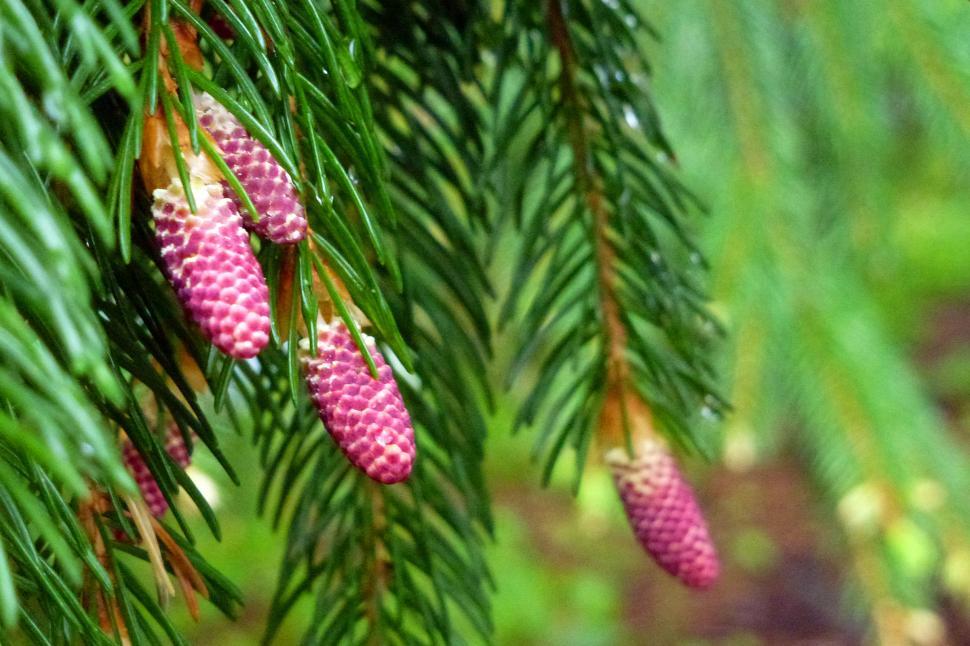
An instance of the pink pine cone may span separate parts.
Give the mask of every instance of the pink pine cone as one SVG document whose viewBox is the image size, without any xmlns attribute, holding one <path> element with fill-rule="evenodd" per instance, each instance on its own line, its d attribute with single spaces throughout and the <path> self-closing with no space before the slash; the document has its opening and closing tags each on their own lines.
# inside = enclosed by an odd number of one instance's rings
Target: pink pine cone
<svg viewBox="0 0 970 646">
<path fill-rule="evenodd" d="M 156 517 L 162 517 L 168 509 L 168 504 L 155 479 L 141 455 L 130 441 L 126 440 L 123 445 L 122 450 L 124 464 L 132 475 L 151 514 Z M 169 426 L 167 434 L 165 447 L 167 452 L 182 469 L 190 464 L 190 456 L 179 429 L 174 424 Z"/>
<path fill-rule="evenodd" d="M 122 452 L 124 463 L 133 477 L 151 514 L 156 517 L 164 515 L 168 508 L 168 504 L 161 491 L 154 477 L 140 454 L 130 441 L 125 441 Z"/>
<path fill-rule="evenodd" d="M 167 188 L 155 190 L 152 213 L 156 226 L 156 238 L 168 277 L 190 318 L 200 326 L 205 336 L 221 351 L 234 358 L 245 359 L 256 355 L 268 344 L 270 328 L 268 290 L 262 270 L 250 246 L 248 234 L 242 227 L 242 219 L 234 203 L 224 196 L 222 187 L 217 184 L 193 187 L 198 213 L 191 213 L 180 183 L 176 182 Z"/>
<path fill-rule="evenodd" d="M 653 439 L 642 439 L 635 448 L 636 453 L 632 462 L 625 449 L 615 448 L 606 453 L 605 459 L 611 469 L 630 524 L 639 542 L 661 567 L 691 588 L 706 588 L 713 584 L 719 575 L 720 565 L 702 513 L 690 486 L 684 479 L 672 456 L 663 445 Z"/>
<path fill-rule="evenodd" d="M 351 463 L 378 482 L 391 484 L 408 479 L 415 457 L 415 445 L 413 427 L 390 368 L 377 349 L 373 338 L 363 335 L 378 371 L 378 379 L 373 379 L 365 362 L 344 323 L 338 319 L 331 323 L 321 326 L 318 335 L 318 357 L 303 359 L 309 393 L 322 421 Z"/>
<path fill-rule="evenodd" d="M 291 178 L 261 142 L 251 137 L 236 117 L 207 93 L 197 93 L 194 98 L 200 124 L 213 138 L 220 150 L 227 165 L 237 177 L 252 201 L 260 217 L 255 223 L 248 216 L 244 218 L 244 225 L 253 229 L 258 235 L 278 244 L 290 244 L 298 242 L 306 237 L 307 225 L 303 207 L 296 194 Z M 226 192 L 236 203 L 237 208 L 246 216 L 243 205 L 224 181 Z"/>
<path fill-rule="evenodd" d="M 191 446 L 186 444 L 182 434 L 176 424 L 172 423 L 168 428 L 165 446 L 166 451 L 173 460 L 180 468 L 185 469 L 191 462 L 191 458 L 190 454 Z"/>
</svg>

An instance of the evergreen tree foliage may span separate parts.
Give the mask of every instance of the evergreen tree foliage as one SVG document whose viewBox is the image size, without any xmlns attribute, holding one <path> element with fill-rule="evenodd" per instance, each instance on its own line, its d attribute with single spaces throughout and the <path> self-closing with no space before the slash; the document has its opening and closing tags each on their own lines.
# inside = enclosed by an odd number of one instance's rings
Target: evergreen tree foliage
<svg viewBox="0 0 970 646">
<path fill-rule="evenodd" d="M 635 3 L 630 0 L 208 0 L 5 0 L 0 18 L 0 625 L 32 643 L 185 643 L 166 611 L 177 596 L 196 617 L 203 600 L 233 618 L 246 599 L 198 550 L 185 511 L 191 503 L 217 538 L 220 519 L 166 443 L 171 434 L 212 457 L 230 479 L 260 478 L 258 510 L 286 542 L 263 638 L 272 642 L 301 599 L 313 598 L 312 616 L 302 631 L 305 643 L 472 643 L 489 640 L 491 577 L 482 551 L 493 526 L 482 466 L 485 443 L 496 406 L 512 406 L 515 428 L 532 433 L 543 483 L 566 454 L 574 460 L 576 486 L 594 448 L 631 447 L 631 426 L 644 414 L 679 453 L 717 454 L 713 424 L 729 411 L 716 370 L 723 324 L 706 307 L 706 261 L 693 236 L 703 205 L 679 178 L 677 158 L 659 119 L 650 59 L 657 34 L 693 42 L 698 56 L 670 64 L 692 83 L 663 91 L 697 94 L 696 105 L 719 105 L 693 128 L 730 118 L 737 139 L 709 158 L 721 192 L 747 204 L 743 214 L 723 206 L 707 185 L 717 301 L 731 334 L 729 369 L 738 409 L 727 429 L 728 456 L 740 440 L 779 447 L 777 418 L 796 410 L 808 466 L 841 516 L 862 589 L 894 605 L 875 609 L 881 630 L 899 609 L 930 607 L 935 567 L 965 549 L 970 512 L 958 494 L 970 485 L 966 457 L 947 440 L 868 292 L 877 278 L 836 213 L 857 209 L 877 219 L 884 176 L 858 162 L 870 146 L 894 145 L 861 114 L 892 111 L 877 104 L 898 84 L 922 99 L 911 110 L 968 127 L 960 108 L 966 84 L 927 49 L 956 50 L 956 28 L 930 24 L 918 2 L 821 3 L 766 9 L 757 3 Z M 233 359 L 214 348 L 186 315 L 166 277 L 153 230 L 147 149 L 168 146 L 190 210 L 195 159 L 210 159 L 239 200 L 242 218 L 258 216 L 253 201 L 201 126 L 192 100 L 201 91 L 226 108 L 291 177 L 310 226 L 307 238 L 289 247 L 251 239 L 270 293 L 271 342 L 255 359 Z M 301 352 L 315 354 L 319 316 L 343 319 L 360 349 L 371 334 L 392 367 L 416 433 L 418 455 L 408 482 L 383 487 L 352 467 L 317 417 L 301 373 Z M 838 51 L 879 51 L 879 37 L 912 41 L 913 57 L 852 67 L 864 80 L 843 77 Z M 130 441 L 170 508 L 168 517 L 153 518 L 121 456 Z M 236 473 L 219 436 L 235 432 L 252 439 L 263 473 Z M 846 185 L 847 204 L 824 204 L 803 189 L 802 179 Z M 933 566 L 915 568 L 899 559 L 907 540 L 934 544 Z M 956 504 L 927 510 L 912 493 L 932 479 Z M 833 151 L 824 140 L 829 131 L 845 131 L 857 148 Z M 883 503 L 878 519 L 852 515 L 874 495 Z M 883 93 L 844 93 L 833 86 L 885 86 Z M 616 403 L 620 432 L 603 421 Z M 871 24 L 886 30 L 857 41 Z M 817 272 L 829 263 L 847 274 Z"/>
</svg>

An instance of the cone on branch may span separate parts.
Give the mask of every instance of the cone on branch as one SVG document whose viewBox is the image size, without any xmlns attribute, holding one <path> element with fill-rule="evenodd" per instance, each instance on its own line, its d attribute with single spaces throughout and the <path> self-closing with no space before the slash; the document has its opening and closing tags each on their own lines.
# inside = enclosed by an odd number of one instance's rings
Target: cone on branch
<svg viewBox="0 0 970 646">
<path fill-rule="evenodd" d="M 242 218 L 233 202 L 224 196 L 222 187 L 217 184 L 204 185 L 193 191 L 198 211 L 192 214 L 180 184 L 174 183 L 167 188 L 155 191 L 152 213 L 156 226 L 156 238 L 167 275 L 187 313 L 200 327 L 207 338 L 220 350 L 233 358 L 244 359 L 256 356 L 268 343 L 270 330 L 268 290 L 262 270 L 249 244 L 248 236 L 241 225 Z"/>
<path fill-rule="evenodd" d="M 662 568 L 688 586 L 694 588 L 707 588 L 717 580 L 720 570 L 719 561 L 705 521 L 692 489 L 683 477 L 672 455 L 660 441 L 652 437 L 644 437 L 636 440 L 632 460 L 624 448 L 616 447 L 606 452 L 605 460 L 611 470 L 628 519 L 638 541 Z"/>
<path fill-rule="evenodd" d="M 167 277 L 175 290 L 187 314 L 218 349 L 233 358 L 244 359 L 256 356 L 268 343 L 270 330 L 268 288 L 261 268 L 254 254 L 236 204 L 225 195 L 218 169 L 206 156 L 192 154 L 184 122 L 177 122 L 179 150 L 174 149 L 162 114 L 146 114 L 144 141 L 139 165 L 146 187 L 153 196 L 152 215 L 155 225 L 155 235 Z M 192 213 L 176 165 L 176 155 L 182 155 L 188 172 L 197 212 Z"/>
<path fill-rule="evenodd" d="M 377 368 L 378 378 L 374 380 L 365 361 L 344 322 L 336 317 L 331 323 L 321 323 L 318 330 L 318 352 L 316 357 L 304 356 L 303 362 L 309 394 L 325 426 L 352 464 L 377 482 L 391 484 L 407 480 L 415 460 L 415 444 L 413 427 L 390 368 L 377 348 L 373 337 L 363 335 L 368 350 Z M 300 346 L 307 352 L 310 344 L 305 339 Z"/>
<path fill-rule="evenodd" d="M 639 543 L 661 567 L 689 587 L 701 589 L 710 587 L 719 576 L 720 564 L 702 512 L 691 487 L 684 478 L 672 454 L 653 430 L 652 414 L 645 401 L 629 388 L 624 377 L 614 379 L 600 415 L 598 434 L 606 449 L 604 459 L 611 472 L 629 522 Z M 627 449 L 627 438 L 631 443 L 632 455 Z"/>
<path fill-rule="evenodd" d="M 187 127 L 178 114 L 174 114 L 175 143 L 162 112 L 146 113 L 139 167 L 147 190 L 153 197 L 152 215 L 155 222 L 155 234 L 166 273 L 188 315 L 219 350 L 236 359 L 254 358 L 267 344 L 270 336 L 269 295 L 265 277 L 253 252 L 245 228 L 250 219 L 240 216 L 238 199 L 211 159 L 193 153 Z M 278 242 L 295 242 L 305 237 L 306 221 L 291 180 L 263 146 L 249 136 L 234 117 L 208 95 L 199 95 L 203 136 L 212 137 L 230 169 L 237 175 L 261 214 L 255 230 Z M 172 24 L 180 54 L 193 68 L 201 68 L 203 60 L 194 29 L 177 20 Z M 177 87 L 167 69 L 168 45 L 162 48 L 160 68 L 166 91 L 174 96 Z M 181 156 L 189 175 L 188 187 L 182 184 L 177 161 Z M 192 213 L 185 191 L 191 190 L 197 212 Z"/>
<path fill-rule="evenodd" d="M 237 177 L 260 215 L 257 222 L 245 217 L 243 224 L 270 241 L 279 244 L 295 244 L 306 237 L 307 223 L 303 207 L 297 195 L 291 178 L 263 144 L 251 137 L 236 117 L 207 93 L 195 93 L 194 100 L 200 125 L 215 141 L 227 165 Z M 239 210 L 243 208 L 238 198 L 224 180 L 223 185 L 227 195 L 231 196 Z"/>
<path fill-rule="evenodd" d="M 122 448 L 123 461 L 126 467 L 133 477 L 144 500 L 151 514 L 156 517 L 164 515 L 168 508 L 168 504 L 155 479 L 141 455 L 130 441 L 126 440 Z"/>
<path fill-rule="evenodd" d="M 168 454 L 179 467 L 183 469 L 187 468 L 191 462 L 191 444 L 186 444 L 184 437 L 176 424 L 170 424 L 166 438 L 165 449 Z"/>
<path fill-rule="evenodd" d="M 169 506 L 154 476 L 141 455 L 129 439 L 125 439 L 122 446 L 122 455 L 124 464 L 133 477 L 146 504 L 152 516 L 159 518 L 165 514 Z M 180 431 L 175 424 L 170 424 L 166 435 L 165 446 L 166 451 L 179 467 L 185 468 L 191 463 L 190 448 L 186 444 Z"/>
</svg>

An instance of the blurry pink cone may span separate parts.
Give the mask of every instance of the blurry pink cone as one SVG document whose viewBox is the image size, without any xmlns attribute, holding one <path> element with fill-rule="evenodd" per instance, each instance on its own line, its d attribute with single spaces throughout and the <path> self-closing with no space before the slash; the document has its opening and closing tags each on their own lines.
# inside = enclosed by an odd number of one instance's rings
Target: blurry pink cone
<svg viewBox="0 0 970 646">
<path fill-rule="evenodd" d="M 163 516 L 168 509 L 168 504 L 158 484 L 141 455 L 129 440 L 124 441 L 122 451 L 124 464 L 133 477 L 151 514 L 157 518 Z M 167 433 L 165 447 L 167 453 L 180 468 L 187 468 L 191 461 L 189 450 L 184 441 L 181 433 L 175 424 L 171 424 Z"/>
<path fill-rule="evenodd" d="M 409 476 L 415 457 L 415 445 L 413 427 L 390 368 L 377 349 L 373 338 L 363 335 L 378 370 L 378 380 L 372 378 L 367 365 L 343 322 L 337 319 L 329 324 L 321 325 L 318 336 L 318 357 L 303 359 L 308 390 L 321 419 L 351 463 L 378 482 L 390 484 L 405 480 Z"/>
<path fill-rule="evenodd" d="M 270 329 L 268 289 L 261 268 L 250 246 L 248 233 L 242 228 L 242 219 L 234 203 L 224 196 L 222 187 L 218 184 L 200 185 L 193 188 L 198 213 L 190 212 L 181 184 L 177 181 L 165 189 L 155 190 L 152 213 L 156 226 L 155 234 L 167 275 L 187 313 L 200 327 L 204 335 L 220 350 L 231 357 L 242 359 L 256 356 L 268 344 Z"/>
<path fill-rule="evenodd" d="M 253 203 L 260 217 L 255 223 L 248 216 L 244 218 L 244 225 L 252 228 L 258 235 L 278 244 L 290 244 L 298 242 L 306 237 L 307 225 L 304 210 L 296 194 L 292 179 L 262 143 L 250 136 L 236 117 L 207 93 L 197 93 L 194 98 L 200 124 L 212 137 L 218 146 L 227 165 L 237 177 Z M 225 182 L 226 194 L 232 197 L 240 211 L 245 214 L 243 206 Z"/>
<path fill-rule="evenodd" d="M 182 434 L 176 424 L 173 423 L 169 425 L 165 446 L 165 450 L 173 460 L 180 468 L 185 469 L 191 463 L 190 450 L 190 445 L 186 445 Z"/>
<path fill-rule="evenodd" d="M 632 462 L 624 448 L 614 448 L 607 452 L 605 459 L 611 470 L 631 526 L 639 542 L 661 567 L 691 588 L 706 588 L 713 584 L 719 575 L 719 562 L 703 516 L 690 486 L 684 479 L 673 458 L 664 446 L 654 439 L 642 439 L 635 446 L 635 455 Z"/>
<path fill-rule="evenodd" d="M 164 515 L 168 508 L 168 504 L 161 491 L 154 477 L 140 454 L 130 441 L 125 441 L 123 448 L 123 459 L 127 468 L 132 475 L 151 514 L 156 517 Z"/>
</svg>

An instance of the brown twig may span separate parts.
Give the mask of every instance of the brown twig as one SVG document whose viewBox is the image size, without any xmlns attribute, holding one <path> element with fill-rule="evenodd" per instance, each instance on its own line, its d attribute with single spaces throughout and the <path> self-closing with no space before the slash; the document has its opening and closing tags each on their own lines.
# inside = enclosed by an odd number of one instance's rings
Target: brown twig
<svg viewBox="0 0 970 646">
<path fill-rule="evenodd" d="M 102 535 L 97 526 L 95 515 L 103 514 L 109 506 L 103 494 L 92 489 L 90 498 L 81 502 L 78 507 L 78 518 L 99 562 L 107 573 L 113 584 L 118 585 L 113 573 L 114 569 Z M 130 644 L 130 637 L 123 619 L 116 597 L 107 595 L 100 587 L 91 575 L 86 570 L 83 591 L 82 604 L 92 591 L 97 607 L 99 625 L 106 634 L 116 633 L 122 644 Z"/>
<path fill-rule="evenodd" d="M 626 345 L 627 335 L 616 294 L 615 252 L 608 238 L 610 213 L 604 202 L 601 179 L 595 170 L 589 146 L 587 127 L 583 109 L 583 98 L 576 86 L 576 55 L 560 0 L 547 0 L 547 19 L 551 38 L 559 54 L 561 69 L 559 81 L 561 96 L 564 105 L 569 139 L 573 154 L 574 171 L 588 208 L 593 217 L 592 234 L 594 239 L 600 309 L 603 320 L 603 333 L 606 350 L 606 395 L 600 416 L 599 435 L 604 444 L 614 445 L 621 444 L 637 418 L 649 419 L 649 410 L 641 398 L 629 392 L 629 365 L 626 358 Z"/>
</svg>

